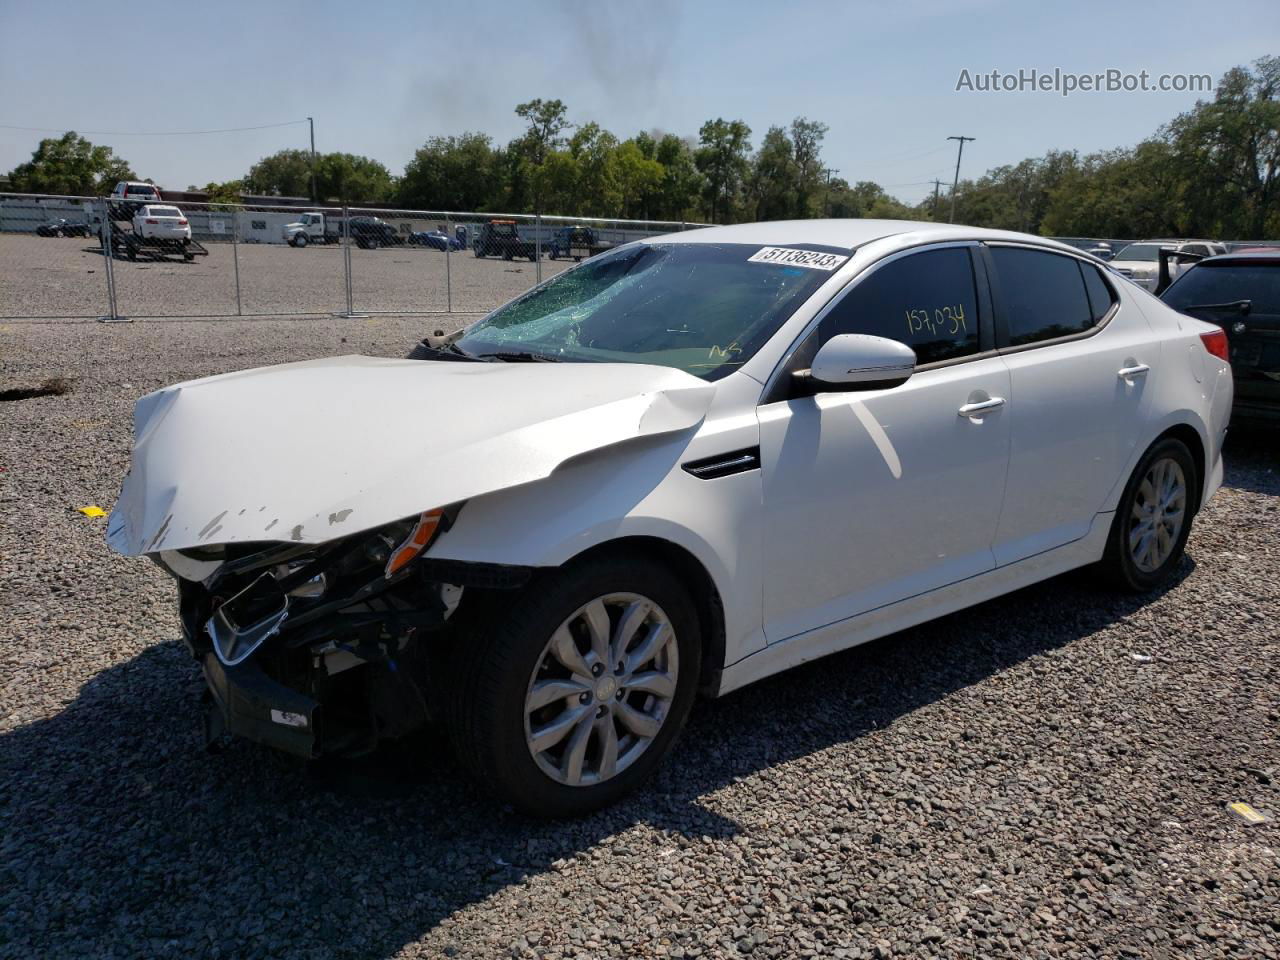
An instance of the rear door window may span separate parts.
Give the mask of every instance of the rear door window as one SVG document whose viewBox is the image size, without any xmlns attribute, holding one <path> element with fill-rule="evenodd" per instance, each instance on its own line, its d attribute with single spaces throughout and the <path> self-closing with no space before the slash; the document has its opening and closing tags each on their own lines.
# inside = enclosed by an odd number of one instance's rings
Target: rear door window
<svg viewBox="0 0 1280 960">
<path fill-rule="evenodd" d="M 1021 346 L 1089 331 L 1096 321 L 1078 259 L 1050 252 L 1025 248 L 993 246 L 990 251 L 998 279 L 998 291 L 1007 329 L 1007 346 Z"/>
</svg>

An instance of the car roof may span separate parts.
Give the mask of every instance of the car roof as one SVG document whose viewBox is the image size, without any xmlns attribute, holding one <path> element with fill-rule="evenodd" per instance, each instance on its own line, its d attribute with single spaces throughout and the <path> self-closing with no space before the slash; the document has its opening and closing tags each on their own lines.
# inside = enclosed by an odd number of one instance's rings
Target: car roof
<svg viewBox="0 0 1280 960">
<path fill-rule="evenodd" d="M 648 238 L 648 242 L 752 244 L 780 246 L 824 246 L 851 250 L 881 239 L 897 237 L 903 247 L 930 243 L 963 240 L 1002 240 L 1034 244 L 1078 255 L 1083 251 L 1048 238 L 1018 232 L 924 221 L 861 219 L 811 219 L 807 220 L 771 221 L 699 228 L 658 237 Z"/>
<path fill-rule="evenodd" d="M 1280 247 L 1270 251 L 1256 250 L 1245 251 L 1223 254 L 1205 258 L 1195 264 L 1223 264 L 1232 262 L 1247 263 L 1280 263 Z"/>
</svg>

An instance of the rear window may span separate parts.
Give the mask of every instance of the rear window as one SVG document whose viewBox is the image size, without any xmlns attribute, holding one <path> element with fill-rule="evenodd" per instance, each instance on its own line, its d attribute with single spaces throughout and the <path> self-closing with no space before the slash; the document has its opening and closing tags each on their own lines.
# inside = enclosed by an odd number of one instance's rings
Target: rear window
<svg viewBox="0 0 1280 960">
<path fill-rule="evenodd" d="M 1181 312 L 1198 305 L 1230 304 L 1240 300 L 1251 300 L 1251 312 L 1272 315 L 1280 315 L 1280 263 L 1217 263 L 1207 262 L 1187 270 L 1164 292 L 1162 299 L 1170 306 Z"/>
<path fill-rule="evenodd" d="M 149 196 L 153 197 L 157 195 L 156 189 L 152 186 L 148 185 L 128 185 L 125 190 L 125 195 Z"/>
<path fill-rule="evenodd" d="M 154 206 L 148 208 L 148 215 L 159 217 L 172 217 L 181 218 L 183 215 L 179 208 L 167 206 Z"/>
</svg>

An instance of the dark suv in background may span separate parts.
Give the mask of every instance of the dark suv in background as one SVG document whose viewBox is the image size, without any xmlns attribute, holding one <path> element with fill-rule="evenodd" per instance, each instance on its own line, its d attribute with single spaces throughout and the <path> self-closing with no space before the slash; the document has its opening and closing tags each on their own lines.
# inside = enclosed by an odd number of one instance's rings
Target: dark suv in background
<svg viewBox="0 0 1280 960">
<path fill-rule="evenodd" d="M 1280 248 L 1250 252 L 1239 252 L 1207 258 L 1188 267 L 1160 294 L 1160 299 L 1178 311 L 1218 325 L 1226 331 L 1235 386 L 1233 421 L 1264 421 L 1280 426 Z"/>
<path fill-rule="evenodd" d="M 376 217 L 362 217 L 352 217 L 348 225 L 351 238 L 360 249 L 375 249 L 382 246 L 402 244 L 404 240 L 394 226 Z"/>
</svg>

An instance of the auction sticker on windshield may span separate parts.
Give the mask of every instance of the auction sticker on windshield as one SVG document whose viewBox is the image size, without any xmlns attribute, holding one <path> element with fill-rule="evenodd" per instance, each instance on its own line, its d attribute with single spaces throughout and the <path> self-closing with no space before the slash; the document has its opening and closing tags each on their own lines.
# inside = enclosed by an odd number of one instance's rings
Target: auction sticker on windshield
<svg viewBox="0 0 1280 960">
<path fill-rule="evenodd" d="M 849 257 L 830 253 L 775 247 L 764 247 L 748 258 L 748 262 L 769 263 L 783 265 L 796 266 L 831 272 L 845 262 Z"/>
</svg>

